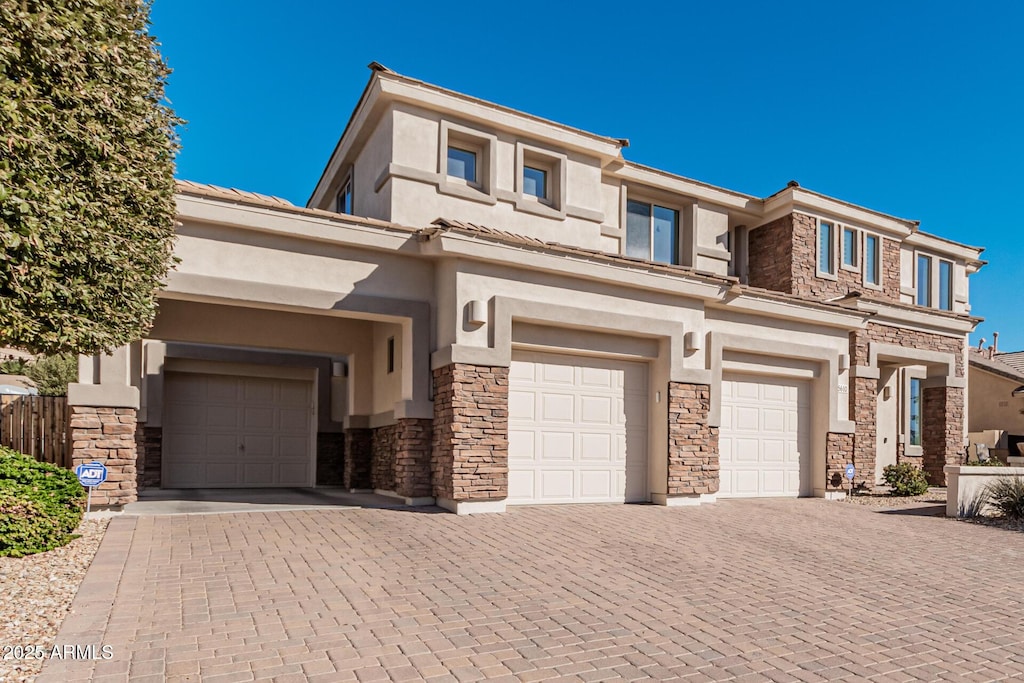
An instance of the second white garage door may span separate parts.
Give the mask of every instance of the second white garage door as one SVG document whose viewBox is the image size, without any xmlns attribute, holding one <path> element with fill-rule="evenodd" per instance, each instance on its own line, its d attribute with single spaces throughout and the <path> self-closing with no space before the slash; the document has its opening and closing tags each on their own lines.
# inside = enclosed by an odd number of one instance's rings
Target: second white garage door
<svg viewBox="0 0 1024 683">
<path fill-rule="evenodd" d="M 312 447 L 312 381 L 212 374 L 166 372 L 165 389 L 161 487 L 166 488 L 311 486 L 313 482 Z"/>
<path fill-rule="evenodd" d="M 511 363 L 509 385 L 509 504 L 600 502 L 631 502 L 647 500 L 647 372 L 644 364 L 613 360 L 534 353 L 516 353 Z"/>
<path fill-rule="evenodd" d="M 786 378 L 734 375 L 727 374 L 723 377 L 721 394 L 720 459 L 720 497 L 772 497 L 810 495 L 810 387 L 807 381 Z"/>
</svg>

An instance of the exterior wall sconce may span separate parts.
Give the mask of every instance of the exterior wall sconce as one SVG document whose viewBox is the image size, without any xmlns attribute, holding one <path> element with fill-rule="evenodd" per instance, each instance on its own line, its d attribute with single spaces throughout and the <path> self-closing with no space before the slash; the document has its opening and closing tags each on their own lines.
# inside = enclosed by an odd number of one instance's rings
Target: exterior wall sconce
<svg viewBox="0 0 1024 683">
<path fill-rule="evenodd" d="M 692 352 L 701 350 L 703 343 L 702 335 L 701 335 L 694 331 L 689 331 L 684 334 L 684 345 L 687 352 Z"/>
<path fill-rule="evenodd" d="M 849 367 L 849 356 L 846 354 L 840 354 L 838 358 L 838 368 L 840 372 L 847 370 Z"/>
<path fill-rule="evenodd" d="M 886 401 L 890 400 L 892 392 L 890 386 L 885 386 L 883 389 L 883 400 L 887 400 Z"/>
<path fill-rule="evenodd" d="M 467 323 L 474 325 L 483 325 L 487 323 L 488 311 L 485 302 L 478 300 L 471 300 L 467 305 Z"/>
</svg>

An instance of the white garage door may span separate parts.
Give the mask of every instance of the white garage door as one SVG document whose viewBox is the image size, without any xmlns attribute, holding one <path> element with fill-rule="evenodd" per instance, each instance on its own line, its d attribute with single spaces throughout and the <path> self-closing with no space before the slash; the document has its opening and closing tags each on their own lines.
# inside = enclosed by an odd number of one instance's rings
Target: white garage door
<svg viewBox="0 0 1024 683">
<path fill-rule="evenodd" d="M 226 375 L 168 372 L 165 376 L 165 392 L 162 455 L 162 488 L 312 486 L 312 381 Z"/>
<path fill-rule="evenodd" d="M 646 501 L 648 497 L 647 472 L 647 374 L 646 365 L 621 361 L 535 353 L 514 354 L 510 370 L 509 395 L 509 504 Z"/>
<path fill-rule="evenodd" d="M 810 388 L 808 382 L 789 378 L 725 375 L 722 382 L 721 400 L 720 453 L 720 497 L 765 497 L 810 495 Z"/>
</svg>

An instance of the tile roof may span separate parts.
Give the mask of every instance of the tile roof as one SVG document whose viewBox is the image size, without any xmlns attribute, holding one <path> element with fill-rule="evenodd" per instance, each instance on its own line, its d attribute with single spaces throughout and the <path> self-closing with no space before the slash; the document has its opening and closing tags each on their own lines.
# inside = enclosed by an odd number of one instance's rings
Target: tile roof
<svg viewBox="0 0 1024 683">
<path fill-rule="evenodd" d="M 979 351 L 972 347 L 969 352 L 969 361 L 971 365 L 1012 380 L 1024 382 L 1024 352 L 1017 352 L 996 354 L 994 358 L 988 358 L 987 350 Z M 1007 356 L 1011 357 L 1005 360 Z"/>
</svg>

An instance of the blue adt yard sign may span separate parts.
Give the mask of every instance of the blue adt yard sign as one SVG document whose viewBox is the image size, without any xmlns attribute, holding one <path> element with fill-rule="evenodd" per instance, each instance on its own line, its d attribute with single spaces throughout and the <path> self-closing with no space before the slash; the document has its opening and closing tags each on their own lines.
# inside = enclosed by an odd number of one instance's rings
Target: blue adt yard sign
<svg viewBox="0 0 1024 683">
<path fill-rule="evenodd" d="M 845 468 L 845 474 L 846 478 L 852 481 L 855 477 L 855 468 L 853 464 L 847 464 Z"/>
<path fill-rule="evenodd" d="M 91 495 L 92 489 L 106 481 L 107 477 L 107 469 L 102 463 L 94 462 L 81 464 L 74 469 L 80 483 L 88 489 L 87 508 L 86 514 L 89 514 L 91 507 Z"/>
</svg>

